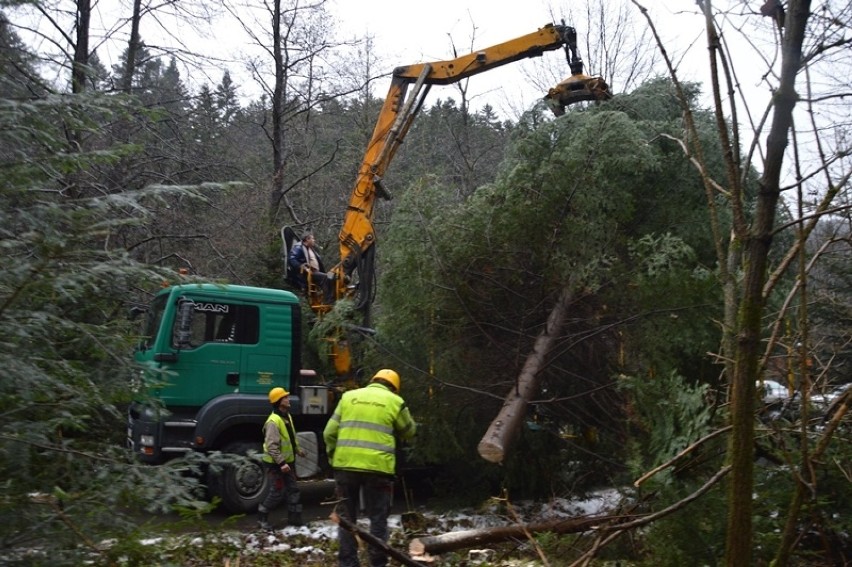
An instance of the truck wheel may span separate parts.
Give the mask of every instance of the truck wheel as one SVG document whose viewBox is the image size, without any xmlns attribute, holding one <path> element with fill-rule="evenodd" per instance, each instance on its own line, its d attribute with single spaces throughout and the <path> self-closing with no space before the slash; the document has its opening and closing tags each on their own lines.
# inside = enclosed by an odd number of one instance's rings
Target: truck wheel
<svg viewBox="0 0 852 567">
<path fill-rule="evenodd" d="M 232 514 L 253 513 L 266 496 L 269 484 L 263 463 L 258 457 L 242 463 L 223 467 L 218 473 L 210 472 L 208 484 L 212 494 L 221 498 L 223 507 Z M 258 454 L 262 453 L 260 445 L 248 442 L 234 442 L 223 447 L 222 452 L 246 456 L 252 451 Z"/>
</svg>

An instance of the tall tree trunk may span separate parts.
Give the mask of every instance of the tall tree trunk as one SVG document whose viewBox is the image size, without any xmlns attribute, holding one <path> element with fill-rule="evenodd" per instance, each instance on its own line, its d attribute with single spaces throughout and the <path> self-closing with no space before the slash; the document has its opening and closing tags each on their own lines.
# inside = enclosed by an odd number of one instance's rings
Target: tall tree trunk
<svg viewBox="0 0 852 567">
<path fill-rule="evenodd" d="M 277 225 L 278 212 L 284 189 L 283 171 L 284 163 L 284 113 L 286 90 L 286 69 L 282 43 L 284 39 L 282 35 L 282 0 L 274 0 L 272 11 L 272 49 L 274 62 L 275 80 L 272 97 L 272 137 L 273 169 L 269 219 L 271 227 Z"/>
<path fill-rule="evenodd" d="M 86 79 L 88 75 L 90 23 L 91 13 L 91 0 L 77 0 L 76 9 L 76 32 L 71 77 L 71 90 L 74 95 L 80 95 L 86 91 Z M 65 129 L 69 148 L 69 153 L 80 152 L 83 142 L 83 137 L 80 131 L 73 127 L 69 127 Z M 67 175 L 67 187 L 65 194 L 72 199 L 80 196 L 81 192 L 78 175 L 70 171 Z"/>
<path fill-rule="evenodd" d="M 131 18 L 131 32 L 128 47 L 122 86 L 120 87 L 123 93 L 130 94 L 132 90 L 133 80 L 137 63 L 137 58 L 141 44 L 139 28 L 140 28 L 141 10 L 141 0 L 134 0 L 133 5 L 133 12 Z"/>
<path fill-rule="evenodd" d="M 77 5 L 77 14 L 76 39 L 72 69 L 72 94 L 79 94 L 85 91 L 86 79 L 88 74 L 89 54 L 89 43 L 91 8 L 91 0 L 78 0 Z"/>
<path fill-rule="evenodd" d="M 744 241 L 744 280 L 739 315 L 734 374 L 732 378 L 731 416 L 733 430 L 730 443 L 731 478 L 728 490 L 728 515 L 726 553 L 726 565 L 739 567 L 752 553 L 752 521 L 754 414 L 757 374 L 761 353 L 760 344 L 765 301 L 763 293 L 777 207 L 780 195 L 780 177 L 796 102 L 795 81 L 801 66 L 802 46 L 810 10 L 810 0 L 789 0 L 782 44 L 782 65 L 779 85 L 774 98 L 774 113 L 766 145 L 767 151 L 763 175 L 760 180 L 754 220 Z"/>
</svg>

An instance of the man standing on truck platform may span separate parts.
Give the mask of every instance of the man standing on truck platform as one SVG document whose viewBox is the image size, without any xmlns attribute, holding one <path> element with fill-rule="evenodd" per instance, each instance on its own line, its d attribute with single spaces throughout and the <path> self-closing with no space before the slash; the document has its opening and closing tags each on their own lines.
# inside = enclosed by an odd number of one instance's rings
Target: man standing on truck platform
<svg viewBox="0 0 852 567">
<path fill-rule="evenodd" d="M 270 390 L 268 397 L 274 409 L 263 426 L 264 438 L 264 455 L 262 459 L 267 469 L 267 475 L 270 482 L 270 489 L 265 499 L 258 508 L 260 530 L 271 531 L 273 527 L 268 518 L 269 512 L 278 506 L 284 498 L 286 492 L 288 512 L 288 525 L 302 525 L 300 496 L 295 469 L 295 461 L 296 455 L 304 457 L 305 453 L 299 446 L 293 421 L 289 412 L 290 406 L 289 394 L 283 387 L 276 387 Z"/>
<path fill-rule="evenodd" d="M 394 370 L 383 369 L 377 372 L 366 387 L 345 392 L 324 430 L 324 439 L 328 456 L 334 471 L 337 496 L 343 500 L 344 508 L 342 515 L 354 524 L 357 520 L 360 493 L 362 489 L 367 513 L 370 521 L 370 533 L 386 543 L 388 539 L 387 521 L 390 511 L 396 463 L 396 435 L 406 442 L 414 437 L 416 426 L 404 401 L 400 394 L 400 377 Z M 354 535 L 344 528 L 338 527 L 339 547 L 339 567 L 355 567 L 359 566 L 357 545 Z M 385 567 L 389 558 L 381 551 L 370 546 L 369 557 L 370 567 Z"/>
</svg>

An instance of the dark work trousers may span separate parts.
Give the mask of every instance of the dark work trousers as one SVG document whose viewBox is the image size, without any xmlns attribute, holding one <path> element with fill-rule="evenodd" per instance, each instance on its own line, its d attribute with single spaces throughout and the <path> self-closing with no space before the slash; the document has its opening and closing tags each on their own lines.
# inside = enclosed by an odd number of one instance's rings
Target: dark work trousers
<svg viewBox="0 0 852 567">
<path fill-rule="evenodd" d="M 334 282 L 328 278 L 326 273 L 318 271 L 311 271 L 311 280 L 312 284 L 319 287 L 323 293 L 323 301 L 328 304 L 334 303 Z M 307 287 L 307 278 L 305 282 L 305 287 Z"/>
<path fill-rule="evenodd" d="M 280 470 L 280 466 L 276 464 L 266 464 L 267 474 L 270 484 L 270 488 L 263 502 L 258 508 L 259 513 L 267 513 L 273 510 L 281 503 L 284 498 L 286 492 L 288 515 L 300 514 L 302 510 L 302 506 L 300 502 L 300 493 L 295 472 L 295 464 L 291 463 L 289 472 L 285 473 Z"/>
<path fill-rule="evenodd" d="M 369 533 L 382 541 L 387 542 L 389 534 L 387 524 L 391 506 L 393 490 L 393 479 L 388 476 L 373 473 L 335 470 L 337 497 L 343 499 L 344 509 L 342 515 L 354 524 L 358 521 L 359 499 L 362 487 L 366 513 L 370 523 Z M 358 547 L 354 535 L 343 527 L 338 527 L 339 549 L 339 567 L 358 567 Z M 371 546 L 368 548 L 370 567 L 385 567 L 388 562 L 387 554 Z"/>
</svg>

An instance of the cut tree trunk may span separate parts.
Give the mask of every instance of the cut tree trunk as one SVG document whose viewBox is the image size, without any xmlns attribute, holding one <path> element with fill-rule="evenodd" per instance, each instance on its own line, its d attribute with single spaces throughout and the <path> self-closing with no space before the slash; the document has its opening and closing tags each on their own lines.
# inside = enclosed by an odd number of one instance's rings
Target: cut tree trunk
<svg viewBox="0 0 852 567">
<path fill-rule="evenodd" d="M 333 511 L 329 518 L 334 522 L 338 524 L 369 545 L 381 550 L 394 559 L 398 561 L 403 565 L 411 567 L 424 567 L 424 564 L 414 560 L 403 553 L 390 546 L 385 542 L 369 533 L 362 530 L 355 524 Z"/>
<path fill-rule="evenodd" d="M 478 445 L 478 452 L 483 459 L 494 463 L 502 463 L 519 434 L 528 403 L 539 393 L 539 373 L 546 363 L 547 356 L 560 333 L 568 312 L 568 307 L 574 295 L 569 288 L 563 289 L 557 302 L 550 314 L 544 329 L 536 339 L 532 353 L 527 357 L 516 384 L 507 395 L 503 405 Z"/>
<path fill-rule="evenodd" d="M 457 531 L 438 535 L 419 538 L 412 540 L 409 545 L 409 553 L 414 557 L 428 554 L 435 555 L 460 549 L 470 548 L 485 544 L 527 538 L 532 534 L 546 532 L 563 534 L 584 532 L 619 518 L 615 516 L 600 516 L 593 518 L 580 518 L 562 519 L 530 524 L 505 526 Z"/>
</svg>

